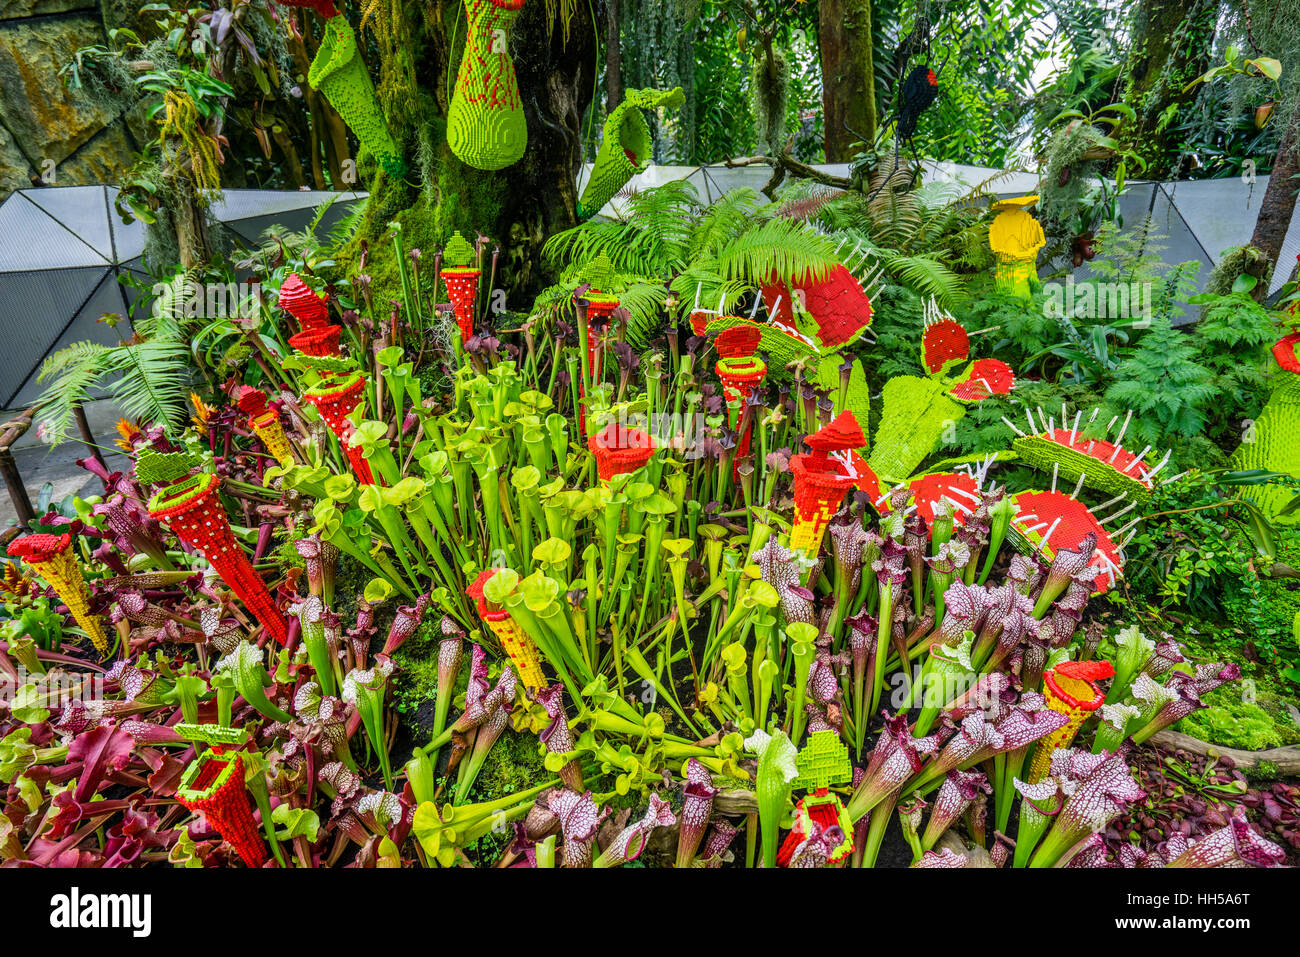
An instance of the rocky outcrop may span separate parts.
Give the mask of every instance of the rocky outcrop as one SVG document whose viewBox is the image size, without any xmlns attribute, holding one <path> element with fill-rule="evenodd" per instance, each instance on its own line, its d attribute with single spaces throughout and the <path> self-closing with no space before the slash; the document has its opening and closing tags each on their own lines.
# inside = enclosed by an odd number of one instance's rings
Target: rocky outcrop
<svg viewBox="0 0 1300 957">
<path fill-rule="evenodd" d="M 111 105 L 98 102 L 83 89 L 68 89 L 59 73 L 78 47 L 105 43 L 105 35 L 99 5 L 95 0 L 0 0 L 0 200 L 17 188 L 38 185 L 76 185 L 114 181 L 130 164 L 135 150 L 124 124 Z"/>
</svg>

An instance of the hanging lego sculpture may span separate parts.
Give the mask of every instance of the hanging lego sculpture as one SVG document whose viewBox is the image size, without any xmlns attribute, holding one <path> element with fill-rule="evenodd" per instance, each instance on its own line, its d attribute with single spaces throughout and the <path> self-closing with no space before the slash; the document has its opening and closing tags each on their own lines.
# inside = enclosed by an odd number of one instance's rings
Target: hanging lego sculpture
<svg viewBox="0 0 1300 957">
<path fill-rule="evenodd" d="M 511 659 L 519 679 L 530 693 L 547 687 L 547 682 L 541 669 L 539 653 L 534 642 L 505 609 L 493 606 L 485 599 L 484 586 L 499 571 L 495 567 L 484 570 L 466 590 L 466 595 L 474 600 L 480 617 L 489 627 L 499 640 L 501 647 Z"/>
<path fill-rule="evenodd" d="M 447 119 L 447 143 L 452 152 L 468 166 L 487 171 L 498 170 L 516 163 L 524 154 L 527 143 L 527 124 L 517 83 L 515 67 L 509 49 L 509 33 L 524 4 L 524 0 L 465 0 L 468 32 Z"/>
<path fill-rule="evenodd" d="M 151 516 L 168 527 L 185 542 L 200 551 L 225 583 L 275 639 L 282 644 L 287 640 L 287 624 L 261 577 L 254 569 L 234 536 L 230 523 L 218 496 L 221 480 L 213 473 L 199 473 L 165 486 L 151 498 L 147 506 Z M 167 475 L 156 473 L 145 464 L 147 460 L 137 460 L 137 474 L 142 482 L 153 484 L 170 479 Z"/>
<path fill-rule="evenodd" d="M 88 634 L 96 650 L 102 655 L 108 654 L 110 644 L 99 618 L 90 613 L 84 576 L 72 548 L 72 537 L 69 532 L 58 535 L 39 533 L 16 538 L 7 548 L 10 557 L 21 558 L 52 587 L 81 629 Z"/>
<path fill-rule="evenodd" d="M 992 207 L 998 214 L 990 224 L 989 233 L 990 246 L 997 260 L 996 281 L 998 288 L 1006 292 L 1026 298 L 1030 296 L 1030 278 L 1036 275 L 1037 254 L 1046 243 L 1044 232 L 1038 221 L 1028 212 L 1028 208 L 1038 202 L 1038 195 L 997 200 Z"/>
<path fill-rule="evenodd" d="M 943 315 L 932 300 L 926 307 L 926 325 L 922 340 L 922 360 L 928 378 L 896 375 L 887 381 L 882 391 L 883 416 L 870 452 L 869 463 L 878 476 L 892 482 L 905 481 L 912 477 L 923 461 L 937 448 L 946 428 L 953 427 L 964 416 L 966 403 L 980 402 L 991 396 L 1010 393 L 1016 381 L 1010 367 L 998 360 L 982 359 L 968 364 L 970 348 L 969 335 L 958 322 Z"/>
<path fill-rule="evenodd" d="M 264 392 L 244 385 L 241 390 L 238 402 L 240 410 L 246 414 L 251 428 L 280 466 L 287 469 L 295 464 L 293 452 L 280 420 L 280 414 L 274 407 L 268 406 Z"/>
<path fill-rule="evenodd" d="M 1273 390 L 1263 410 L 1249 429 L 1232 458 L 1232 467 L 1243 470 L 1264 469 L 1300 478 L 1300 332 L 1295 332 L 1278 341 L 1273 348 L 1273 354 L 1279 368 Z M 1285 515 L 1279 513 L 1295 496 L 1295 490 L 1283 484 L 1271 483 L 1243 487 L 1243 494 L 1252 499 L 1271 521 L 1286 524 L 1300 523 L 1300 509 Z"/>
<path fill-rule="evenodd" d="M 660 107 L 679 108 L 685 105 L 685 95 L 679 87 L 667 92 L 652 89 L 626 90 L 622 101 L 609 115 L 603 125 L 603 138 L 576 211 L 581 222 L 597 214 L 634 175 L 643 171 L 650 160 L 653 145 L 650 129 L 642 111 Z"/>
<path fill-rule="evenodd" d="M 340 115 L 357 137 L 362 146 L 370 152 L 389 175 L 396 177 L 404 175 L 406 167 L 397 146 L 389 132 L 367 68 L 361 57 L 356 37 L 345 16 L 340 14 L 326 21 L 320 47 L 309 68 L 308 83 L 322 94 Z"/>
<path fill-rule="evenodd" d="M 338 439 L 359 481 L 364 484 L 371 485 L 375 484 L 372 472 L 361 447 L 352 445 L 349 441 L 355 429 L 348 417 L 361 402 L 366 384 L 365 377 L 359 370 L 348 375 L 326 377 L 321 382 L 305 391 L 302 397 L 303 401 L 317 408 L 322 418 Z"/>
<path fill-rule="evenodd" d="M 213 750 L 205 752 L 191 763 L 182 777 L 176 793 L 180 803 L 193 812 L 202 812 L 208 822 L 236 851 L 245 865 L 251 868 L 260 868 L 267 860 L 267 848 L 258 830 L 246 784 L 243 762 L 237 753 L 229 754 Z"/>
<path fill-rule="evenodd" d="M 879 487 L 873 472 L 855 450 L 865 446 L 866 439 L 852 412 L 844 412 L 819 431 L 804 438 L 812 452 L 792 456 L 790 466 L 794 479 L 795 516 L 789 542 L 791 548 L 811 558 L 817 555 L 828 522 L 838 509 L 847 491 L 856 486 L 871 495 L 873 502 L 879 495 Z"/>
<path fill-rule="evenodd" d="M 444 247 L 440 275 L 447 288 L 448 297 L 453 309 L 462 343 L 467 342 L 474 334 L 475 307 L 481 270 L 477 267 L 475 248 L 457 230 Z"/>
</svg>

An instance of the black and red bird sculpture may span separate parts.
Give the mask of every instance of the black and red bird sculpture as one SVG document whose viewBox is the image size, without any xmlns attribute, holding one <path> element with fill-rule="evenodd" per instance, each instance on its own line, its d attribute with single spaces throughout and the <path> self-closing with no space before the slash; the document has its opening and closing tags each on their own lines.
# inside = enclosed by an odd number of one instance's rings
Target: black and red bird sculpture
<svg viewBox="0 0 1300 957">
<path fill-rule="evenodd" d="M 928 65 L 921 65 L 911 69 L 904 82 L 898 115 L 896 134 L 899 138 L 910 142 L 915 133 L 922 113 L 934 103 L 938 95 L 938 77 Z"/>
</svg>

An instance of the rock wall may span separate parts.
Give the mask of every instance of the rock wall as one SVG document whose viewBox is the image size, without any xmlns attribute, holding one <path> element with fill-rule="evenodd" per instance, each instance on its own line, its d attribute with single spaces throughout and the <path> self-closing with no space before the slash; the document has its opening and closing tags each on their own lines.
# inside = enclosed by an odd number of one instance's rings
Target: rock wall
<svg viewBox="0 0 1300 957">
<path fill-rule="evenodd" d="M 107 42 L 99 0 L 0 0 L 0 201 L 15 189 L 43 184 L 65 186 L 112 182 L 130 165 L 137 147 L 123 119 L 82 91 L 68 89 L 59 73 L 77 48 Z"/>
</svg>

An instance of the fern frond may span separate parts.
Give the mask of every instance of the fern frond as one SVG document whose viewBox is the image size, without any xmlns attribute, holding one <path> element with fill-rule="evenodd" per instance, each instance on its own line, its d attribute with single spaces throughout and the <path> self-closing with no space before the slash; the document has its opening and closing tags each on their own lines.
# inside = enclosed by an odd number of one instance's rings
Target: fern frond
<svg viewBox="0 0 1300 957">
<path fill-rule="evenodd" d="M 1022 171 L 1011 169 L 1004 169 L 995 173 L 966 191 L 956 202 L 960 204 L 967 204 L 993 195 L 993 187 Z"/>
<path fill-rule="evenodd" d="M 691 259 L 717 254 L 751 225 L 760 209 L 767 205 L 766 200 L 751 188 L 744 187 L 729 191 L 705 209 L 692 233 L 688 254 Z"/>
<path fill-rule="evenodd" d="M 105 373 L 112 348 L 92 342 L 77 342 L 46 358 L 37 377 L 38 384 L 50 379 L 50 384 L 36 402 L 42 406 L 41 416 L 48 430 L 50 443 L 56 445 L 63 441 L 71 424 L 76 406 L 90 399 L 90 391 Z"/>
<path fill-rule="evenodd" d="M 755 286 L 774 277 L 785 282 L 803 281 L 808 278 L 819 280 L 838 263 L 835 246 L 827 237 L 799 221 L 784 219 L 774 219 L 760 224 L 737 238 L 718 254 L 713 266 L 719 276 L 727 280 L 742 281 Z"/>
<path fill-rule="evenodd" d="M 894 276 L 925 296 L 933 296 L 944 307 L 950 309 L 965 297 L 960 278 L 945 265 L 934 258 L 927 256 L 892 255 L 885 257 L 887 267 Z"/>
<path fill-rule="evenodd" d="M 109 371 L 119 373 L 119 378 L 111 385 L 114 397 L 128 416 L 149 423 L 161 424 L 170 434 L 185 422 L 191 382 L 188 347 L 187 343 L 158 339 L 120 347 L 112 351 Z"/>
<path fill-rule="evenodd" d="M 638 349 L 645 349 L 653 340 L 661 335 L 663 328 L 663 308 L 668 291 L 661 282 L 642 282 L 629 285 L 620 295 L 620 306 L 628 310 L 629 314 L 627 336 L 629 343 Z"/>
</svg>

